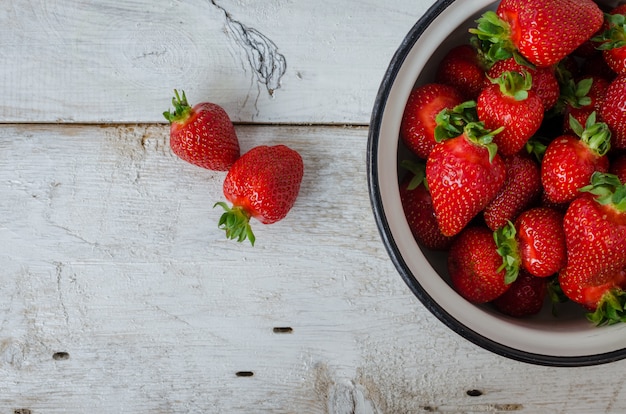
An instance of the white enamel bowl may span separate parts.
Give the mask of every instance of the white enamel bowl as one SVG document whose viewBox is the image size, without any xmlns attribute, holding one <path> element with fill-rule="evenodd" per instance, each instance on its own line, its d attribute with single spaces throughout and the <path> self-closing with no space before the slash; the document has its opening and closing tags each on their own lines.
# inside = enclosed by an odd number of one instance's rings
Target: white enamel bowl
<svg viewBox="0 0 626 414">
<path fill-rule="evenodd" d="M 399 130 L 404 106 L 413 87 L 433 80 L 435 67 L 445 52 L 455 45 L 467 40 L 467 30 L 485 10 L 495 8 L 496 2 L 484 0 L 440 0 L 433 5 L 408 33 L 393 57 L 382 81 L 371 117 L 367 156 L 369 191 L 374 214 L 385 246 L 401 277 L 424 306 L 446 325 L 464 338 L 485 349 L 506 357 L 533 364 L 553 366 L 581 366 L 608 363 L 626 357 L 626 324 L 595 328 L 584 318 L 582 310 L 574 305 L 562 309 L 558 318 L 553 317 L 549 311 L 527 319 L 510 318 L 497 313 L 486 306 L 476 306 L 466 301 L 453 290 L 447 280 L 445 256 L 423 251 L 414 240 L 405 218 L 399 196 L 399 160 L 403 159 L 405 151 L 399 141 Z"/>
</svg>

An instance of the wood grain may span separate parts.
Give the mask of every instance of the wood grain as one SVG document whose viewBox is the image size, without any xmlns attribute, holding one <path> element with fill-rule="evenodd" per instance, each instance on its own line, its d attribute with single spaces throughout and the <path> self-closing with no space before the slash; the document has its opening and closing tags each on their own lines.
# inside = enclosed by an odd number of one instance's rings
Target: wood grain
<svg viewBox="0 0 626 414">
<path fill-rule="evenodd" d="M 125 1 L 33 0 L 12 3 L 0 12 L 0 41 L 4 64 L 0 65 L 0 81 L 4 87 L 4 98 L 0 108 L 0 122 L 165 122 L 160 114 L 170 106 L 173 88 L 185 89 L 191 102 L 209 100 L 223 105 L 236 122 L 367 124 L 382 76 L 392 55 L 409 29 L 431 2 L 402 1 L 383 5 L 378 1 L 340 1 L 324 0 L 316 2 L 195 0 L 191 1 Z"/>
<path fill-rule="evenodd" d="M 149 125 L 96 126 L 6 125 L 0 129 L 0 178 L 4 191 L 0 207 L 1 273 L 0 414 L 23 408 L 36 413 L 131 413 L 229 412 L 316 413 L 509 412 L 560 413 L 622 412 L 626 407 L 624 361 L 601 367 L 558 369 L 532 366 L 497 357 L 465 341 L 436 320 L 410 293 L 389 261 L 370 213 L 365 176 L 365 151 L 367 128 L 237 126 L 244 151 L 257 144 L 285 143 L 302 153 L 306 168 L 301 195 L 287 219 L 270 226 L 256 225 L 256 247 L 227 241 L 215 225 L 219 214 L 211 205 L 220 198 L 223 173 L 209 172 L 180 161 L 169 151 L 166 127 Z M 468 396 L 467 390 L 479 390 L 479 396 Z M 290 332 L 274 332 L 276 328 L 291 328 Z"/>
</svg>

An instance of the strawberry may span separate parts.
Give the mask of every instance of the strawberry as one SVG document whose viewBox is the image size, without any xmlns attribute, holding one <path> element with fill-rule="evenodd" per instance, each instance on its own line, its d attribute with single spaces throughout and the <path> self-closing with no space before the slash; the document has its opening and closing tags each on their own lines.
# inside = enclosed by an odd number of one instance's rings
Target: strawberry
<svg viewBox="0 0 626 414">
<path fill-rule="evenodd" d="M 592 40 L 600 44 L 596 47 L 602 51 L 602 56 L 610 69 L 617 73 L 626 73 L 626 5 L 620 5 L 612 10 L 611 12 L 605 15 L 605 30 L 599 35 L 593 37 Z"/>
<path fill-rule="evenodd" d="M 522 149 L 528 140 L 539 128 L 543 120 L 544 108 L 542 99 L 531 89 L 532 83 L 532 77 L 529 72 L 520 73 L 513 71 L 504 71 L 500 77 L 492 80 L 492 84 L 484 88 L 478 97 L 476 110 L 480 121 L 484 122 L 486 128 L 491 129 L 504 128 L 502 132 L 493 137 L 493 141 L 498 145 L 498 152 L 504 155 L 511 155 Z"/>
<path fill-rule="evenodd" d="M 618 76 L 611 82 L 606 91 L 602 105 L 599 114 L 602 119 L 610 128 L 612 135 L 612 139 L 611 144 L 614 149 L 626 149 L 626 73 Z"/>
<path fill-rule="evenodd" d="M 584 124 L 593 111 L 599 114 L 606 92 L 610 82 L 605 78 L 598 76 L 589 76 L 581 79 L 577 82 L 573 81 L 564 90 L 561 96 L 565 102 L 564 117 L 564 124 L 563 128 L 564 132 L 569 133 L 573 132 L 570 127 L 569 116 L 572 115 L 579 123 Z"/>
<path fill-rule="evenodd" d="M 461 231 L 476 215 L 482 211 L 497 194 L 504 183 L 506 176 L 506 168 L 501 158 L 497 153 L 497 146 L 492 142 L 493 138 L 500 130 L 490 131 L 486 130 L 481 122 L 471 122 L 466 125 L 461 135 L 445 140 L 436 146 L 431 152 L 426 163 L 426 172 L 427 184 L 430 190 L 439 227 L 442 233 L 447 236 L 453 236 Z"/>
<path fill-rule="evenodd" d="M 596 171 L 608 172 L 608 159 L 606 154 L 610 148 L 610 140 L 611 134 L 606 124 L 595 121 L 595 113 L 591 114 L 584 127 L 572 117 L 570 117 L 572 130 L 579 136 L 567 134 L 559 136 L 550 142 L 544 154 L 541 169 L 542 182 L 547 199 L 554 203 L 566 203 L 571 201 L 579 195 L 579 189 L 588 184 L 592 174 Z"/>
<path fill-rule="evenodd" d="M 520 73 L 528 72 L 531 76 L 532 81 L 531 90 L 535 92 L 542 100 L 545 112 L 550 109 L 556 104 L 560 95 L 560 86 L 553 67 L 533 68 L 519 63 L 512 57 L 507 59 L 498 61 L 494 63 L 487 73 L 487 85 L 490 83 L 489 78 L 493 79 L 498 78 L 505 72 L 510 71 L 514 71 Z"/>
<path fill-rule="evenodd" d="M 438 114 L 445 109 L 451 109 L 464 102 L 463 96 L 454 88 L 450 86 L 436 83 L 430 83 L 416 88 L 411 92 L 404 109 L 400 130 L 400 136 L 404 144 L 415 154 L 422 159 L 426 159 L 432 149 L 437 143 L 435 135 L 437 124 L 436 119 Z"/>
<path fill-rule="evenodd" d="M 484 303 L 492 301 L 508 290 L 512 280 L 505 281 L 505 271 L 502 267 L 502 256 L 498 253 L 492 232 L 484 226 L 471 226 L 464 229 L 453 242 L 448 255 L 448 269 L 453 287 L 462 297 L 473 303 Z"/>
<path fill-rule="evenodd" d="M 217 104 L 206 102 L 190 107 L 183 90 L 182 98 L 175 89 L 175 96 L 172 100 L 174 112 L 167 111 L 162 114 L 170 123 L 170 147 L 177 156 L 190 163 L 200 167 L 218 171 L 226 171 L 240 157 L 240 149 L 238 139 L 233 124 L 224 109 Z"/>
<path fill-rule="evenodd" d="M 521 317 L 534 315 L 540 312 L 543 307 L 548 290 L 548 280 L 534 276 L 522 270 L 516 279 L 511 285 L 509 289 L 493 301 L 492 303 L 497 310 L 507 315 L 515 317 Z"/>
<path fill-rule="evenodd" d="M 435 81 L 439 83 L 450 85 L 462 93 L 466 100 L 475 100 L 478 96 L 483 87 L 485 79 L 485 70 L 475 48 L 469 44 L 462 44 L 450 49 L 439 64 L 436 73 Z"/>
<path fill-rule="evenodd" d="M 483 211 L 483 215 L 485 222 L 490 229 L 494 231 L 506 225 L 508 221 L 512 221 L 534 201 L 538 199 L 542 190 L 539 165 L 534 160 L 527 156 L 520 154 L 515 154 L 509 157 L 503 157 L 506 168 L 506 177 L 504 185 L 494 199 L 487 205 Z"/>
<path fill-rule="evenodd" d="M 564 230 L 566 238 L 568 261 L 566 266 L 559 274 L 559 283 L 564 292 L 570 299 L 597 313 L 588 316 L 597 324 L 604 324 L 625 321 L 624 310 L 626 295 L 623 290 L 626 286 L 626 208 L 626 187 L 614 174 L 596 173 L 592 176 L 591 184 L 582 189 L 585 194 L 573 201 L 570 205 L 564 217 Z"/>
<path fill-rule="evenodd" d="M 432 250 L 447 250 L 452 242 L 453 238 L 443 235 L 439 229 L 432 204 L 432 198 L 425 184 L 425 165 L 422 163 L 417 163 L 405 161 L 400 164 L 409 171 L 400 184 L 400 196 L 404 212 L 409 226 L 416 241 L 423 246 Z"/>
<path fill-rule="evenodd" d="M 603 11 L 591 0 L 502 0 L 495 11 L 486 11 L 478 21 L 478 27 L 469 31 L 480 39 L 487 55 L 501 59 L 517 55 L 521 56 L 537 67 L 547 67 L 555 64 L 575 50 L 600 29 L 604 20 Z"/>
<path fill-rule="evenodd" d="M 255 239 L 249 221 L 252 216 L 263 224 L 272 224 L 284 218 L 293 206 L 298 195 L 303 175 L 303 162 L 301 156 L 294 150 L 284 145 L 274 146 L 256 146 L 238 159 L 229 170 L 223 185 L 223 191 L 226 199 L 232 203 L 232 208 L 223 202 L 216 203 L 214 207 L 219 205 L 225 210 L 219 221 L 219 227 L 225 231 L 228 238 L 242 242 L 247 238 L 254 246 Z"/>
<path fill-rule="evenodd" d="M 563 214 L 554 209 L 543 207 L 538 207 L 527 210 L 520 215 L 515 222 L 517 234 L 517 245 L 520 257 L 521 266 L 532 275 L 539 277 L 546 277 L 555 274 L 564 267 L 567 261 L 565 235 L 563 229 Z"/>
</svg>

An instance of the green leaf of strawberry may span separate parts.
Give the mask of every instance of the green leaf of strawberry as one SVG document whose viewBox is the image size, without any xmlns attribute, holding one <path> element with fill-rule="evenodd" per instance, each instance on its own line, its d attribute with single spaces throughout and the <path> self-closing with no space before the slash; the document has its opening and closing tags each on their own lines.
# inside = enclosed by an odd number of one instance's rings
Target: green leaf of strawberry
<svg viewBox="0 0 626 414">
<path fill-rule="evenodd" d="M 225 197 L 233 204 L 232 208 L 223 202 L 216 203 L 214 207 L 221 206 L 225 210 L 218 223 L 218 227 L 226 232 L 227 237 L 241 242 L 247 239 L 254 245 L 255 238 L 250 226 L 250 218 L 254 218 L 264 224 L 271 224 L 283 219 L 288 213 L 294 204 L 298 195 L 304 171 L 302 158 L 296 151 L 284 145 L 267 146 L 263 145 L 255 147 L 243 155 L 232 165 L 224 181 L 223 190 Z"/>
</svg>

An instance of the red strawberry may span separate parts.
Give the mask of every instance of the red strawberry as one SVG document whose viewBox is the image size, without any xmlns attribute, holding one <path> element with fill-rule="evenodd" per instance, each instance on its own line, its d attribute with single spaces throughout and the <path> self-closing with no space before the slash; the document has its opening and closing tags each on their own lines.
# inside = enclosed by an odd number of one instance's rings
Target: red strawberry
<svg viewBox="0 0 626 414">
<path fill-rule="evenodd" d="M 570 127 L 569 116 L 572 115 L 579 123 L 584 124 L 593 111 L 599 114 L 609 83 L 607 79 L 597 76 L 588 76 L 576 82 L 572 80 L 567 87 L 565 87 L 561 96 L 565 103 L 564 116 L 564 132 L 569 133 L 573 132 Z"/>
<path fill-rule="evenodd" d="M 494 79 L 500 77 L 504 72 L 513 71 L 520 73 L 528 72 L 531 76 L 532 80 L 531 90 L 535 92 L 542 100 L 545 112 L 555 105 L 560 95 L 560 86 L 553 67 L 534 68 L 518 63 L 513 57 L 494 63 L 487 73 L 488 78 Z"/>
<path fill-rule="evenodd" d="M 507 315 L 515 317 L 521 317 L 534 315 L 540 312 L 543 307 L 548 290 L 548 279 L 536 277 L 526 272 L 521 271 L 516 279 L 511 285 L 509 289 L 492 302 L 495 308 L 499 311 Z"/>
<path fill-rule="evenodd" d="M 488 11 L 478 20 L 478 28 L 469 30 L 480 38 L 488 55 L 509 57 L 518 52 L 531 63 L 539 67 L 547 67 L 555 64 L 575 50 L 599 30 L 603 23 L 604 17 L 602 12 L 592 0 L 502 0 L 495 12 Z"/>
<path fill-rule="evenodd" d="M 411 93 L 406 104 L 404 111 L 400 129 L 400 136 L 405 145 L 415 154 L 422 159 L 426 159 L 430 152 L 437 142 L 435 138 L 435 130 L 437 126 L 436 117 L 443 109 L 451 109 L 464 102 L 463 96 L 453 87 L 446 85 L 434 83 L 430 83 L 416 88 Z"/>
<path fill-rule="evenodd" d="M 541 184 L 540 171 L 538 164 L 530 157 L 519 154 L 515 154 L 511 156 L 503 158 L 506 168 L 506 179 L 504 185 L 496 196 L 485 208 L 483 212 L 483 216 L 488 227 L 493 231 L 506 225 L 508 221 L 512 221 L 534 201 L 538 198 L 542 190 Z"/>
<path fill-rule="evenodd" d="M 301 156 L 295 151 L 284 145 L 275 146 L 259 146 L 252 149 L 239 158 L 231 167 L 224 181 L 223 190 L 226 199 L 232 203 L 232 208 L 223 202 L 218 202 L 215 206 L 220 205 L 225 211 L 219 220 L 219 227 L 225 230 L 228 238 L 235 239 L 240 242 L 248 238 L 253 246 L 255 239 L 249 223 L 250 216 L 265 224 L 274 223 L 284 218 L 293 206 L 298 195 L 303 175 L 303 164 Z"/>
<path fill-rule="evenodd" d="M 417 242 L 428 249 L 437 250 L 447 250 L 451 245 L 453 238 L 443 235 L 439 229 L 432 204 L 432 199 L 424 180 L 425 176 L 425 167 L 423 163 L 413 163 L 405 160 L 401 165 L 409 171 L 400 184 L 400 196 L 404 212 L 409 226 Z"/>
<path fill-rule="evenodd" d="M 504 183 L 506 176 L 506 168 L 500 156 L 496 153 L 497 147 L 492 143 L 493 136 L 500 131 L 486 131 L 482 123 L 468 123 L 464 129 L 463 134 L 457 137 L 448 139 L 437 145 L 432 151 L 426 163 L 426 172 L 427 182 L 432 198 L 438 224 L 443 234 L 453 236 L 461 231 L 497 194 Z"/>
<path fill-rule="evenodd" d="M 591 310 L 597 310 L 592 319 L 597 324 L 613 323 L 626 320 L 624 316 L 624 307 L 626 296 L 622 289 L 626 288 L 626 234 L 626 186 L 615 176 L 610 174 L 594 173 L 590 185 L 582 189 L 588 193 L 578 198 L 571 203 L 564 217 L 564 229 L 566 238 L 568 259 L 567 265 L 559 274 L 559 283 L 564 293 L 572 300 Z"/>
<path fill-rule="evenodd" d="M 463 44 L 452 48 L 444 57 L 437 68 L 435 81 L 439 83 L 450 85 L 462 93 L 465 99 L 471 99 L 475 100 L 483 87 L 485 79 L 485 71 L 475 48 L 468 44 Z"/>
<path fill-rule="evenodd" d="M 182 98 L 176 90 L 173 100 L 174 112 L 167 111 L 162 114 L 170 123 L 170 147 L 177 156 L 190 163 L 208 169 L 220 171 L 226 171 L 240 157 L 240 149 L 238 139 L 233 125 L 225 110 L 216 104 L 205 102 L 191 107 L 188 103 L 184 91 L 182 93 Z"/>
<path fill-rule="evenodd" d="M 602 51 L 603 58 L 611 70 L 617 73 L 626 73 L 626 16 L 623 14 L 626 13 L 626 7 L 622 5 L 614 9 L 608 14 L 605 15 L 605 30 L 597 36 L 593 37 L 593 41 L 598 42 L 597 48 Z"/>
<path fill-rule="evenodd" d="M 459 294 L 472 303 L 484 303 L 492 301 L 508 290 L 512 281 L 505 281 L 505 271 L 502 267 L 503 260 L 497 250 L 492 232 L 484 226 L 466 227 L 461 233 L 460 233 L 451 246 L 448 257 L 448 269 L 453 287 Z"/>
<path fill-rule="evenodd" d="M 622 74 L 612 81 L 606 91 L 604 99 L 599 113 L 601 118 L 610 128 L 612 135 L 612 139 L 611 144 L 614 149 L 626 149 L 626 74 Z"/>
<path fill-rule="evenodd" d="M 545 207 L 538 207 L 527 210 L 520 215 L 515 222 L 517 233 L 518 250 L 522 267 L 531 274 L 538 277 L 546 277 L 555 274 L 564 267 L 567 261 L 565 237 L 563 229 L 563 214 L 553 209 Z"/>
<path fill-rule="evenodd" d="M 560 136 L 554 139 L 548 146 L 543 157 L 541 168 L 541 174 L 542 182 L 547 199 L 554 203 L 565 203 L 571 201 L 579 195 L 579 189 L 588 184 L 592 174 L 596 171 L 608 172 L 608 159 L 606 155 L 610 147 L 610 139 L 611 135 L 606 124 L 595 122 L 595 112 L 588 119 L 584 129 L 575 119 L 571 118 L 571 126 L 578 137 L 569 134 Z"/>
<path fill-rule="evenodd" d="M 532 77 L 527 71 L 523 74 L 512 71 L 506 71 L 498 78 L 494 79 L 492 84 L 484 88 L 477 99 L 477 112 L 479 120 L 484 122 L 486 128 L 493 129 L 504 127 L 503 131 L 496 135 L 492 140 L 498 145 L 498 152 L 504 155 L 511 155 L 522 149 L 528 140 L 539 128 L 543 120 L 544 108 L 541 98 L 531 89 L 532 83 Z"/>
</svg>

